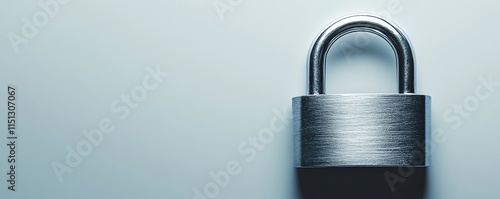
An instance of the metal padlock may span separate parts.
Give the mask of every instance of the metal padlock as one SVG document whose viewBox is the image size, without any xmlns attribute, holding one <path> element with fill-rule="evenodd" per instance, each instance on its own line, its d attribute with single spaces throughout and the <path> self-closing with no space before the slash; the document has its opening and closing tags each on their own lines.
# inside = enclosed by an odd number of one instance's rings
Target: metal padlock
<svg viewBox="0 0 500 199">
<path fill-rule="evenodd" d="M 309 63 L 309 95 L 293 97 L 294 158 L 296 167 L 340 167 L 363 166 L 428 166 L 430 158 L 428 141 L 430 137 L 430 111 L 431 97 L 426 95 L 418 95 L 414 93 L 414 67 L 415 63 L 410 42 L 400 29 L 380 17 L 369 15 L 353 15 L 341 19 L 328 26 L 316 39 L 310 51 Z M 380 36 L 390 43 L 397 56 L 399 93 L 391 94 L 325 94 L 325 69 L 326 55 L 331 45 L 338 39 L 346 34 L 359 31 L 370 32 Z"/>
</svg>

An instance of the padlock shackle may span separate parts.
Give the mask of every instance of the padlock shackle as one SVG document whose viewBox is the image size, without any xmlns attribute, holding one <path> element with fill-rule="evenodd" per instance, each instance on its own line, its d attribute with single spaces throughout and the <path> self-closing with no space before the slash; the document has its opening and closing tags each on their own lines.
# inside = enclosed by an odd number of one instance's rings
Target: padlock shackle
<svg viewBox="0 0 500 199">
<path fill-rule="evenodd" d="M 353 15 L 341 19 L 328 26 L 318 37 L 315 41 L 310 51 L 309 62 L 309 94 L 314 95 L 321 94 L 325 94 L 326 70 L 326 56 L 333 43 L 341 37 L 349 33 L 356 32 L 370 32 L 378 35 L 385 39 L 391 46 L 395 52 L 397 59 L 398 81 L 398 89 L 400 94 L 414 93 L 414 66 L 415 64 L 411 45 L 409 41 L 402 31 L 382 18 L 371 15 Z"/>
</svg>

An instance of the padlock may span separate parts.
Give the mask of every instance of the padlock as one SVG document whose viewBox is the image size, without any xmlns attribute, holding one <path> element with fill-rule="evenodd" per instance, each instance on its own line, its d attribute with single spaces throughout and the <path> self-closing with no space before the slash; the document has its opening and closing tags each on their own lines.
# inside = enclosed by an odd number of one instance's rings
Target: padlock
<svg viewBox="0 0 500 199">
<path fill-rule="evenodd" d="M 368 167 L 429 166 L 430 154 L 429 142 L 430 136 L 430 110 L 431 100 L 430 96 L 414 94 L 414 57 L 410 42 L 405 34 L 398 28 L 384 19 L 374 15 L 353 15 L 341 19 L 331 24 L 317 37 L 310 51 L 308 63 L 308 95 L 293 97 L 294 161 L 296 167 L 353 167 L 364 166 Z M 388 42 L 395 52 L 397 60 L 398 86 L 399 93 L 389 94 L 376 93 L 346 94 L 325 94 L 325 86 L 326 54 L 334 42 L 342 36 L 353 32 L 369 32 L 380 36 Z"/>
</svg>

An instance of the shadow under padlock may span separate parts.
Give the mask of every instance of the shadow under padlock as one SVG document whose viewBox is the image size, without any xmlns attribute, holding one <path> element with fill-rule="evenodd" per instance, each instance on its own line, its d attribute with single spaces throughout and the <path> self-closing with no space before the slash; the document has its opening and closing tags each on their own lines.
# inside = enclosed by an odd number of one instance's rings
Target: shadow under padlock
<svg viewBox="0 0 500 199">
<path fill-rule="evenodd" d="M 364 198 L 377 199 L 399 198 L 404 199 L 423 199 L 426 190 L 427 172 L 427 167 L 336 167 L 334 168 L 318 168 L 296 169 L 298 183 L 297 185 L 302 199 L 348 199 L 346 198 L 360 199 Z"/>
<path fill-rule="evenodd" d="M 399 30 L 381 18 L 367 15 L 359 15 L 344 18 L 329 27 L 319 36 L 311 50 L 309 74 L 309 95 L 294 98 L 294 143 L 297 183 L 301 198 L 306 199 L 339 198 L 396 198 L 415 199 L 424 197 L 427 184 L 427 167 L 430 161 L 428 144 L 430 129 L 430 96 L 414 94 L 414 60 L 409 42 Z M 321 54 L 326 54 L 326 44 L 330 45 L 345 34 L 359 31 L 364 28 L 388 41 L 394 50 L 387 51 L 387 45 L 377 41 L 364 47 L 361 55 L 370 54 L 381 57 L 379 66 L 383 68 L 376 76 L 394 84 L 399 76 L 399 83 L 380 94 L 325 95 L 325 68 Z M 348 66 L 350 61 L 346 59 L 345 48 L 331 53 L 334 57 L 328 57 L 326 63 L 331 64 L 334 59 L 344 59 L 344 63 L 334 63 Z M 344 71 L 332 70 L 337 76 L 344 75 Z M 355 90 L 354 93 L 367 93 L 367 90 Z M 355 42 L 353 37 L 343 42 Z M 355 73 L 347 75 L 359 79 Z M 350 54 L 352 60 L 357 55 Z M 336 94 L 353 92 L 333 92 Z M 396 71 L 395 65 L 400 66 Z M 362 83 L 361 86 L 371 83 Z"/>
</svg>

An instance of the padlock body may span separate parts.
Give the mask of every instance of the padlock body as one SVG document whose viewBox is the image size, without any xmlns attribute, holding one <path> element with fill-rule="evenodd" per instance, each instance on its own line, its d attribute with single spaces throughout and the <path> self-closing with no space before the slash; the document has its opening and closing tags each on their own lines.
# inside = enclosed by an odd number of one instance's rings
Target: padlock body
<svg viewBox="0 0 500 199">
<path fill-rule="evenodd" d="M 430 96 L 410 94 L 320 94 L 301 96 L 293 98 L 294 158 L 296 167 L 340 167 L 363 166 L 387 167 L 398 166 L 428 166 L 429 162 L 430 118 Z"/>
</svg>

